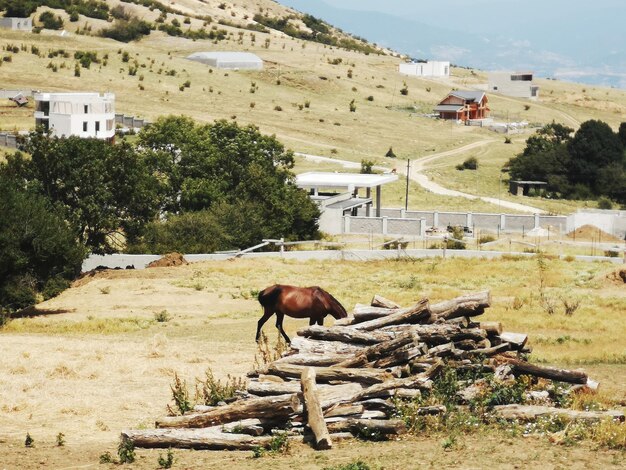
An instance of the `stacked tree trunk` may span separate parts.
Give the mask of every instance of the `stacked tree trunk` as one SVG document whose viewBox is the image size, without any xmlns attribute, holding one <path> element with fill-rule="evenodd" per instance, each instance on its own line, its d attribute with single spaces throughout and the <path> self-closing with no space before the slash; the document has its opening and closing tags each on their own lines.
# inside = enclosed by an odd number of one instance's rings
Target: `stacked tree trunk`
<svg viewBox="0 0 626 470">
<path fill-rule="evenodd" d="M 288 351 L 283 357 L 252 373 L 246 390 L 238 400 L 222 406 L 200 408 L 182 416 L 168 416 L 157 420 L 155 430 L 125 431 L 121 436 L 138 447 L 168 447 L 241 450 L 270 446 L 274 434 L 283 432 L 312 443 L 316 449 L 330 449 L 336 440 L 351 436 L 385 436 L 405 432 L 404 422 L 394 417 L 394 400 L 400 398 L 411 399 L 433 390 L 433 381 L 446 365 L 461 371 L 493 372 L 497 380 L 514 380 L 515 376 L 526 375 L 563 382 L 595 390 L 599 384 L 590 380 L 584 372 L 528 364 L 523 353 L 528 352 L 526 335 L 504 331 L 500 323 L 475 321 L 491 304 L 490 293 L 485 291 L 433 304 L 424 299 L 404 309 L 377 294 L 369 305 L 357 305 L 350 317 L 336 322 L 333 327 L 313 326 L 299 330 Z M 494 413 L 506 419 L 527 419 L 552 413 L 574 419 L 600 419 L 607 416 L 623 421 L 624 415 L 620 412 L 569 414 L 552 407 L 515 405 L 496 409 Z M 459 391 L 459 399 L 469 401 L 481 391 L 477 382 Z M 444 406 L 425 406 L 417 410 L 418 414 L 429 415 L 445 413 Z"/>
</svg>

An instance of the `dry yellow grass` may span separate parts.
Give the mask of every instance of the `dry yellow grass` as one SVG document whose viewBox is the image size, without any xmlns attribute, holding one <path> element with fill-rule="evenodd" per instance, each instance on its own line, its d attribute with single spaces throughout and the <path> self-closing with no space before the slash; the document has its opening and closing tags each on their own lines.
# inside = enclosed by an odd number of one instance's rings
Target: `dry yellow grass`
<svg viewBox="0 0 626 470">
<path fill-rule="evenodd" d="M 253 365 L 255 349 L 253 338 L 260 310 L 255 298 L 256 291 L 274 282 L 325 286 L 349 308 L 357 302 L 366 303 L 377 292 L 406 305 L 424 296 L 436 301 L 476 290 L 491 289 L 494 303 L 483 319 L 503 321 L 506 330 L 529 333 L 534 360 L 565 366 L 584 367 L 592 377 L 601 381 L 603 394 L 618 402 L 626 399 L 626 350 L 624 346 L 626 295 L 623 287 L 604 277 L 614 269 L 613 264 L 548 261 L 544 273 L 545 296 L 555 301 L 556 312 L 549 316 L 539 302 L 540 269 L 536 260 L 421 260 L 366 262 L 301 262 L 239 259 L 227 262 L 206 262 L 171 268 L 157 268 L 141 271 L 113 271 L 97 275 L 38 307 L 49 314 L 40 317 L 13 320 L 0 333 L 4 353 L 0 359 L 0 420 L 1 460 L 8 468 L 35 468 L 43 461 L 55 468 L 97 464 L 98 456 L 107 450 L 114 452 L 121 429 L 153 426 L 154 419 L 164 414 L 174 371 L 190 384 L 209 367 L 221 378 L 227 374 L 242 375 Z M 508 449 L 531 460 L 531 467 L 554 464 L 565 455 L 560 448 L 548 446 L 545 440 L 512 438 L 490 434 L 463 438 L 459 447 L 444 453 L 439 442 L 446 437 L 438 434 L 383 444 L 344 443 L 330 453 L 318 454 L 297 445 L 290 455 L 251 462 L 249 453 L 175 452 L 185 468 L 212 468 L 227 461 L 235 467 L 286 468 L 301 460 L 303 468 L 318 468 L 348 462 L 359 457 L 387 468 L 412 468 L 415 451 L 428 461 L 439 459 L 444 467 L 458 466 L 469 447 L 476 450 L 466 465 L 482 467 L 489 449 Z M 587 455 L 585 445 L 570 450 L 587 464 L 623 462 L 623 454 L 602 450 Z M 154 468 L 158 451 L 138 451 L 138 468 Z M 580 307 L 569 317 L 563 313 L 562 299 L 580 298 Z M 27 431 L 36 441 L 36 449 L 25 449 L 22 444 Z M 53 445 L 58 432 L 65 433 L 67 446 L 59 449 Z M 290 335 L 304 323 L 287 318 L 286 329 Z M 171 320 L 157 323 L 155 314 L 167 310 Z M 264 327 L 271 339 L 276 335 L 271 321 Z M 398 460 L 386 460 L 394 453 Z"/>
</svg>

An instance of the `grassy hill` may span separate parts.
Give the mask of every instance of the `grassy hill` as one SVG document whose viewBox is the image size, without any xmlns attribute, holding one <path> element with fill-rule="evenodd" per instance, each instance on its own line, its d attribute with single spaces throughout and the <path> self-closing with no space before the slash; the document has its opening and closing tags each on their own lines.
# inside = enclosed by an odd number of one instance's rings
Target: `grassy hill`
<svg viewBox="0 0 626 470">
<path fill-rule="evenodd" d="M 241 124 L 255 124 L 265 133 L 274 134 L 290 148 L 297 151 L 357 161 L 368 158 L 391 168 L 402 163 L 383 157 L 391 145 L 399 159 L 417 158 L 487 139 L 503 142 L 504 138 L 485 129 L 461 126 L 421 116 L 432 111 L 433 106 L 453 88 L 471 88 L 486 83 L 486 75 L 480 71 L 453 68 L 450 80 L 429 80 L 402 76 L 396 72 L 402 58 L 392 53 L 365 53 L 293 37 L 255 22 L 255 15 L 274 20 L 289 18 L 285 31 L 304 36 L 312 31 L 302 21 L 302 15 L 271 0 L 260 0 L 254 3 L 207 0 L 160 1 L 168 9 L 162 24 L 178 22 L 183 30 L 219 32 L 223 40 L 195 40 L 171 36 L 162 31 L 154 31 L 137 42 L 123 43 L 97 36 L 99 30 L 112 26 L 108 21 L 80 16 L 78 21 L 72 23 L 64 10 L 52 10 L 64 19 L 64 27 L 71 33 L 60 37 L 60 32 L 44 30 L 38 35 L 0 30 L 1 55 L 0 78 L 3 88 L 35 89 L 49 91 L 110 91 L 115 93 L 117 112 L 152 119 L 164 114 L 186 114 L 200 121 L 235 119 Z M 600 119 L 617 128 L 626 113 L 626 91 L 538 79 L 541 98 L 537 103 L 490 94 L 491 113 L 500 120 L 522 120 L 539 124 L 555 121 L 574 127 L 588 119 Z M 261 72 L 219 70 L 187 60 L 185 56 L 198 51 L 248 51 L 256 53 L 266 62 Z M 479 177 L 498 181 L 500 166 L 520 150 L 527 135 L 520 135 L 515 145 L 494 145 L 484 158 L 492 169 Z M 18 109 L 8 101 L 0 104 L 0 128 L 6 130 L 33 128 L 32 108 Z M 109 7 L 122 5 L 127 14 L 154 24 L 163 14 L 160 9 L 139 4 L 108 0 Z M 99 63 L 92 62 L 89 68 L 80 67 L 80 77 L 75 77 L 76 51 L 96 52 Z M 361 48 L 374 49 L 331 28 L 335 41 L 343 40 Z M 452 171 L 445 173 L 445 182 L 457 185 L 457 174 Z M 399 91 L 406 85 L 409 91 L 405 97 Z M 49 53 L 58 50 L 65 51 L 53 58 Z M 467 206 L 467 201 L 455 202 L 453 206 Z M 49 8 L 39 7 L 35 17 Z M 146 0 L 131 0 L 140 3 L 151 4 Z M 492 186 L 488 195 L 496 196 Z M 356 110 L 349 111 L 352 100 Z M 128 52 L 128 62 L 122 61 Z"/>
</svg>

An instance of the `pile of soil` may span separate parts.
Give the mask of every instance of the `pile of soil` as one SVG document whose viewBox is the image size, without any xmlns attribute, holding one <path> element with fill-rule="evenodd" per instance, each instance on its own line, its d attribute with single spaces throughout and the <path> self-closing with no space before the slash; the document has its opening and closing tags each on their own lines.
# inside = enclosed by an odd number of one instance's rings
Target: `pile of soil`
<svg viewBox="0 0 626 470">
<path fill-rule="evenodd" d="M 611 281 L 617 283 L 626 283 L 626 268 L 619 268 L 613 272 L 609 273 L 606 277 Z"/>
<path fill-rule="evenodd" d="M 586 224 L 582 226 L 571 232 L 569 232 L 566 236 L 570 238 L 582 241 L 590 241 L 611 242 L 622 242 L 624 241 L 604 231 L 593 225 Z"/>
<path fill-rule="evenodd" d="M 161 267 L 171 267 L 184 265 L 188 264 L 183 255 L 179 253 L 174 252 L 165 255 L 161 258 L 148 264 L 146 267 L 148 268 Z"/>
</svg>

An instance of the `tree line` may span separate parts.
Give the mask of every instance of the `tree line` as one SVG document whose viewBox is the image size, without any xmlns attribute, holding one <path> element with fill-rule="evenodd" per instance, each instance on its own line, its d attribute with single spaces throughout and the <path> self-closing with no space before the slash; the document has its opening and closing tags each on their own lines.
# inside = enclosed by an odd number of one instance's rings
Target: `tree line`
<svg viewBox="0 0 626 470">
<path fill-rule="evenodd" d="M 577 131 L 561 124 L 551 123 L 538 130 L 536 134 L 527 139 L 523 152 L 510 160 L 507 165 L 510 171 L 511 179 L 545 181 L 547 186 L 548 195 L 556 198 L 579 199 L 607 199 L 623 206 L 626 205 L 626 122 L 621 123 L 618 132 L 614 132 L 607 123 L 597 120 L 590 120 L 583 123 Z"/>
<path fill-rule="evenodd" d="M 163 117 L 139 133 L 134 145 L 125 141 L 115 144 L 96 139 L 52 137 L 40 130 L 31 133 L 22 150 L 10 156 L 0 166 L 0 256 L 0 308 L 14 310 L 33 304 L 36 297 L 58 293 L 78 272 L 87 252 L 102 254 L 122 251 L 160 254 L 171 251 L 194 253 L 243 248 L 256 244 L 263 238 L 310 239 L 317 237 L 319 210 L 304 191 L 295 186 L 294 157 L 275 137 L 261 134 L 257 128 L 224 121 L 201 125 L 186 117 Z"/>
</svg>

